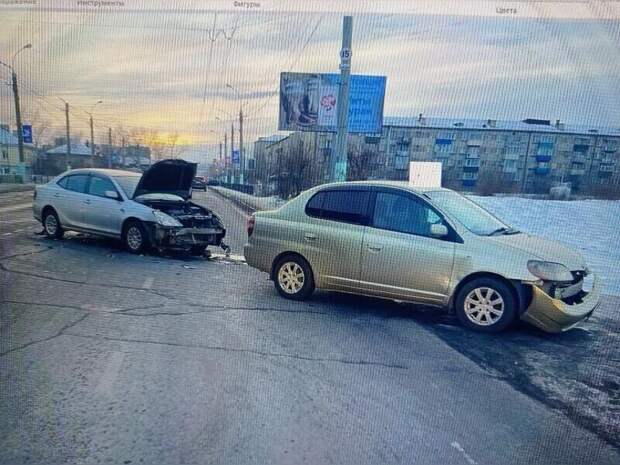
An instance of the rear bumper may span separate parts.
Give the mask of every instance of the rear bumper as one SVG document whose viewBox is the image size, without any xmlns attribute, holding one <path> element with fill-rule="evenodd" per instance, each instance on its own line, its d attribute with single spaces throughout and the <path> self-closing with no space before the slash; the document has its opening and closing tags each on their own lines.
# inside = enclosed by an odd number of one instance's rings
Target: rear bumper
<svg viewBox="0 0 620 465">
<path fill-rule="evenodd" d="M 595 275 L 592 289 L 579 303 L 573 304 L 569 304 L 559 299 L 552 298 L 541 289 L 536 286 L 532 286 L 533 292 L 532 300 L 529 306 L 525 312 L 521 317 L 521 319 L 547 332 L 553 333 L 557 333 L 568 330 L 590 316 L 600 304 L 601 294 L 600 280 Z"/>
<path fill-rule="evenodd" d="M 194 246 L 207 246 L 212 245 L 219 246 L 226 234 L 226 230 L 222 228 L 184 228 L 166 227 L 155 224 L 150 227 L 151 243 L 157 247 L 164 248 L 168 248 L 187 249 Z"/>
<path fill-rule="evenodd" d="M 256 245 L 247 242 L 244 246 L 244 256 L 248 265 L 261 271 L 269 273 L 271 272 L 272 259 L 270 254 L 262 252 Z"/>
</svg>

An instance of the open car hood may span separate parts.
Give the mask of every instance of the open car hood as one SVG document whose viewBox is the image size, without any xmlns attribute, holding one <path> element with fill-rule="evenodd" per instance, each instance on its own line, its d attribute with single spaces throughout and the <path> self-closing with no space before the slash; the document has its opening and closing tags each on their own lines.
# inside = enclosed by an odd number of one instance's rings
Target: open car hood
<svg viewBox="0 0 620 465">
<path fill-rule="evenodd" d="M 197 164 L 180 160 L 167 159 L 158 162 L 154 164 L 144 172 L 135 190 L 134 197 L 137 197 L 141 195 L 157 193 L 162 194 L 173 194 L 181 197 L 186 200 L 191 197 L 191 190 L 192 182 L 196 173 Z"/>
</svg>

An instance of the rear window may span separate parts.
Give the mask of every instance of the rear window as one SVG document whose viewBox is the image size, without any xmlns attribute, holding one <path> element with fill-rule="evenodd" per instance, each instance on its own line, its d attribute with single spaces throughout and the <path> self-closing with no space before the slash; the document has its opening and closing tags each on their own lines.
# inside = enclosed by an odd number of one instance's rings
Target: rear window
<svg viewBox="0 0 620 465">
<path fill-rule="evenodd" d="M 64 186 L 68 190 L 81 193 L 85 193 L 88 180 L 88 175 L 72 175 L 65 178 L 67 179 Z"/>
<path fill-rule="evenodd" d="M 306 214 L 310 216 L 330 220 L 351 223 L 365 223 L 365 219 L 367 215 L 370 194 L 368 191 L 354 190 L 334 190 L 332 191 L 321 191 L 314 195 L 308 202 L 306 206 Z"/>
</svg>

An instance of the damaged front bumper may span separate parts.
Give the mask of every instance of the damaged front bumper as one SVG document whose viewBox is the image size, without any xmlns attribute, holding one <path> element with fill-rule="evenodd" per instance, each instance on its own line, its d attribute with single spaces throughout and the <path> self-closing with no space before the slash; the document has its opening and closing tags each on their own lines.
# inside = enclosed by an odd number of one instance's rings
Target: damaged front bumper
<svg viewBox="0 0 620 465">
<path fill-rule="evenodd" d="M 521 315 L 521 319 L 547 332 L 554 333 L 565 331 L 573 327 L 583 320 L 589 317 L 600 304 L 601 294 L 601 289 L 598 277 L 595 274 L 592 289 L 588 292 L 583 292 L 579 299 L 574 303 L 567 303 L 566 301 L 549 296 L 544 290 L 537 286 L 532 285 L 532 299 L 530 304 L 526 311 Z"/>
<path fill-rule="evenodd" d="M 212 245 L 216 246 L 227 247 L 222 241 L 226 233 L 225 229 L 221 228 L 198 228 L 176 227 L 168 227 L 157 224 L 153 224 L 151 228 L 151 242 L 155 247 L 163 249 L 181 249 L 186 250 L 195 247 L 204 247 Z"/>
</svg>

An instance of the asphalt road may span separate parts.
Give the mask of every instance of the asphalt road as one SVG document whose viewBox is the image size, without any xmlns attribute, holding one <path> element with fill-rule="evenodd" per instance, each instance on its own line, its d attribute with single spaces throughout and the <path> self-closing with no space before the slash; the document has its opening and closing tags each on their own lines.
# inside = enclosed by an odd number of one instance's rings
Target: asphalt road
<svg viewBox="0 0 620 465">
<path fill-rule="evenodd" d="M 114 242 L 75 235 L 56 241 L 35 234 L 40 230 L 27 209 L 11 209 L 27 196 L 0 205 L 0 464 L 114 463 L 175 464 L 235 463 L 388 464 L 620 464 L 617 422 L 618 414 L 618 323 L 608 316 L 617 309 L 617 300 L 607 298 L 604 311 L 582 329 L 553 338 L 522 326 L 503 336 L 485 337 L 462 330 L 450 316 L 423 308 L 320 292 L 308 303 L 289 302 L 278 297 L 267 277 L 236 259 L 244 239 L 245 213 L 211 192 L 195 196 L 220 214 L 228 228 L 233 257 L 216 259 L 129 255 Z M 581 385 L 588 386 L 590 394 L 577 398 Z"/>
</svg>

